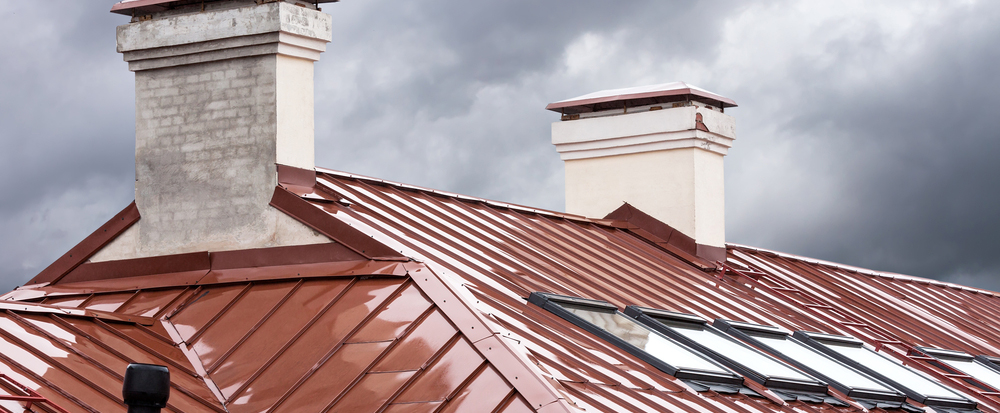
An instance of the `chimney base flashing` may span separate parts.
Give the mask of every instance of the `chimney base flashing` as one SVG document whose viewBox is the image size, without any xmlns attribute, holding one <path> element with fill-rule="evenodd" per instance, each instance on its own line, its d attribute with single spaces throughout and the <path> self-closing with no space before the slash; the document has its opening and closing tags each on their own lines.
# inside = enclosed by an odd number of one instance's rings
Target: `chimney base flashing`
<svg viewBox="0 0 1000 413">
<path fill-rule="evenodd" d="M 697 253 L 696 255 L 711 262 L 726 262 L 727 258 L 727 249 L 724 247 L 711 246 L 702 244 L 697 244 Z"/>
</svg>

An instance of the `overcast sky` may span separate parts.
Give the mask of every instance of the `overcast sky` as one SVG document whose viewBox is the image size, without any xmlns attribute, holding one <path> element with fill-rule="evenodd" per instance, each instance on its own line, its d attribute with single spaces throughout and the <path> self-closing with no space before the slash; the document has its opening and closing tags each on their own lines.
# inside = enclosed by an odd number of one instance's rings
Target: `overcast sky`
<svg viewBox="0 0 1000 413">
<path fill-rule="evenodd" d="M 912 274 L 1000 291 L 1000 179 L 1000 1 L 728 1 L 346 0 L 323 7 L 334 18 L 334 39 L 316 67 L 317 165 L 492 199 L 562 210 L 563 166 L 550 142 L 549 126 L 559 115 L 544 110 L 545 104 L 599 90 L 683 80 L 736 100 L 740 107 L 726 111 L 736 118 L 738 139 L 726 160 L 728 241 L 877 269 Z M 8 171 L 0 180 L 0 290 L 22 284 L 134 200 L 134 77 L 115 50 L 115 27 L 128 18 L 107 13 L 114 1 L 53 0 L 44 2 L 0 2 L 0 80 L 0 160 Z"/>
</svg>

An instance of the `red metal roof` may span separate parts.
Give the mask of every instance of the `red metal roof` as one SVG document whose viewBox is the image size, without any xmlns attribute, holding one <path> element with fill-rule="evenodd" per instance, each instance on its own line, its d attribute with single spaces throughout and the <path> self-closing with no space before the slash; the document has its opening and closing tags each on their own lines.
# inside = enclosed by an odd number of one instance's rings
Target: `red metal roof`
<svg viewBox="0 0 1000 413">
<path fill-rule="evenodd" d="M 580 218 L 322 170 L 315 187 L 289 186 L 298 197 L 279 189 L 272 204 L 340 241 L 332 245 L 189 255 L 111 264 L 64 262 L 58 278 L 11 292 L 0 316 L 0 373 L 8 374 L 65 407 L 94 406 L 100 411 L 120 411 L 120 374 L 130 360 L 169 365 L 174 372 L 173 411 L 217 411 L 223 403 L 230 412 L 271 411 L 514 411 L 691 412 L 860 411 L 860 406 L 842 407 L 796 401 L 786 403 L 757 385 L 764 398 L 697 390 L 524 299 L 536 291 L 606 300 L 622 308 L 630 304 L 786 328 L 852 335 L 882 348 L 887 353 L 918 345 L 1000 356 L 1000 302 L 993 293 L 917 278 L 868 272 L 740 246 L 730 246 L 724 274 L 630 223 Z M 1000 400 L 971 393 L 984 412 L 1000 412 Z M 52 308 L 88 309 L 74 314 L 57 314 Z M 370 257 L 371 246 L 359 247 L 364 241 L 384 248 Z"/>
<path fill-rule="evenodd" d="M 731 99 L 683 82 L 673 82 L 661 84 L 600 91 L 577 97 L 548 104 L 545 109 L 569 114 L 621 108 L 626 106 L 631 107 L 676 101 L 684 97 L 710 102 L 721 108 L 737 106 L 736 102 Z"/>
</svg>

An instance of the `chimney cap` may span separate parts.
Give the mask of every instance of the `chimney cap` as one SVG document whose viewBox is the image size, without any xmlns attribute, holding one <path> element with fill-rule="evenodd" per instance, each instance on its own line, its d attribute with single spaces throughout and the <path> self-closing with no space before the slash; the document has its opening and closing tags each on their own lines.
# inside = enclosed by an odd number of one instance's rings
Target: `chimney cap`
<svg viewBox="0 0 1000 413">
<path fill-rule="evenodd" d="M 722 108 L 737 106 L 736 101 L 684 82 L 672 82 L 661 84 L 628 88 L 605 90 L 592 93 L 574 98 L 548 104 L 545 109 L 567 114 L 572 114 L 640 106 L 661 103 L 666 103 L 691 99 L 701 101 Z"/>
<path fill-rule="evenodd" d="M 174 7 L 192 4 L 200 4 L 206 2 L 217 1 L 219 0 L 123 0 L 113 6 L 110 12 L 119 14 L 131 16 L 139 14 L 146 14 L 165 11 Z M 308 0 L 308 2 L 317 4 L 324 3 L 338 2 L 340 0 Z"/>
</svg>

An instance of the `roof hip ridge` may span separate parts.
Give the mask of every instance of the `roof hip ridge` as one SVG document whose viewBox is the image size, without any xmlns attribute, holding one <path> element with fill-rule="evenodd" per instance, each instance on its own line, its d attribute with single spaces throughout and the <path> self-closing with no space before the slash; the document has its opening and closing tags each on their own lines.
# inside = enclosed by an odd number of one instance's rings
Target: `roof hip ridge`
<svg viewBox="0 0 1000 413">
<path fill-rule="evenodd" d="M 473 305 L 427 264 L 419 262 L 409 262 L 403 264 L 409 276 L 418 287 L 458 329 L 461 333 L 505 380 L 520 394 L 533 410 L 548 412 L 573 412 L 568 402 L 560 393 L 528 359 L 524 354 L 511 347 L 510 343 L 502 339 L 500 332 L 493 331 L 491 325 Z"/>
</svg>

